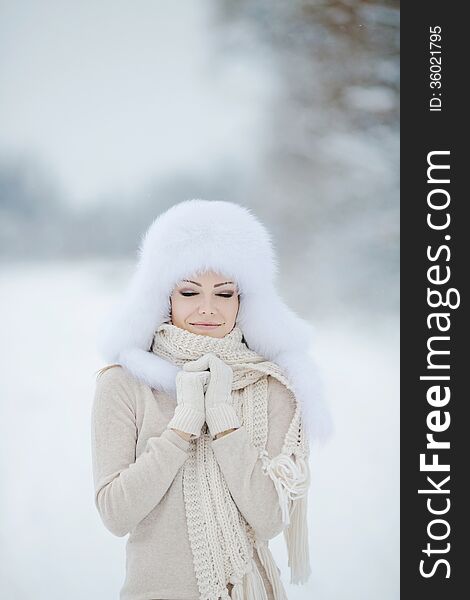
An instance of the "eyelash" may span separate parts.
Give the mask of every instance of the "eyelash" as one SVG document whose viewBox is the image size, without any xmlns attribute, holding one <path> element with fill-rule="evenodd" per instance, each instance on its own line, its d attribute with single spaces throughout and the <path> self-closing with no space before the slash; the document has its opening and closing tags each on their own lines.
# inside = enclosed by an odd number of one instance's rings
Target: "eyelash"
<svg viewBox="0 0 470 600">
<path fill-rule="evenodd" d="M 197 292 L 180 292 L 181 294 L 182 295 L 186 297 L 191 297 L 198 294 Z M 218 294 L 215 294 L 221 297 L 227 298 L 231 298 L 233 295 L 233 293 L 222 293 Z"/>
</svg>

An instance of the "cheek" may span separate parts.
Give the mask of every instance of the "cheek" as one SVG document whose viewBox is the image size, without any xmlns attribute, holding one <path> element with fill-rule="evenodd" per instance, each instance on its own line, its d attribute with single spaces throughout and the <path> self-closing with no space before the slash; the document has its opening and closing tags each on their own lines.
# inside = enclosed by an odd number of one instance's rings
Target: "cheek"
<svg viewBox="0 0 470 600">
<path fill-rule="evenodd" d="M 230 301 L 228 308 L 228 310 L 231 314 L 236 315 L 239 307 L 239 303 L 238 298 L 234 298 L 236 299 Z"/>
<path fill-rule="evenodd" d="M 175 318 L 182 318 L 186 317 L 188 313 L 192 311 L 192 303 L 190 298 L 186 298 L 180 295 L 175 295 L 172 299 L 172 313 Z"/>
</svg>

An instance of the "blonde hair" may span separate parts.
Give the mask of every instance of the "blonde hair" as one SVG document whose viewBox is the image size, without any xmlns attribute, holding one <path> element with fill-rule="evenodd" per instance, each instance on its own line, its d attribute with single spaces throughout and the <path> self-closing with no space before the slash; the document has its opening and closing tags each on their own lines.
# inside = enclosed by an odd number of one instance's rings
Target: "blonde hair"
<svg viewBox="0 0 470 600">
<path fill-rule="evenodd" d="M 96 377 L 98 377 L 100 376 L 109 369 L 115 367 L 119 367 L 122 365 L 118 364 L 113 364 L 106 366 L 96 372 L 95 373 Z"/>
</svg>

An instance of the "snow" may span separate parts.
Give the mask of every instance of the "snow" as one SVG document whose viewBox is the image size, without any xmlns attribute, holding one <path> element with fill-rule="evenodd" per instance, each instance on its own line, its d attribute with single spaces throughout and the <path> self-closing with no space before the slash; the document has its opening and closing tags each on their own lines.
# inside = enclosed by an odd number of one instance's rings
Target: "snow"
<svg viewBox="0 0 470 600">
<path fill-rule="evenodd" d="M 1 352 L 0 459 L 2 482 L 0 506 L 3 522 L 0 531 L 0 575 L 3 597 L 12 600 L 31 598 L 41 600 L 98 598 L 104 600 L 117 598 L 125 575 L 125 538 L 116 538 L 104 528 L 94 504 L 91 460 L 90 417 L 96 371 L 104 365 L 95 348 L 97 326 L 111 308 L 130 272 L 128 263 L 89 261 L 4 265 L 0 275 L 0 316 L 4 342 Z M 318 600 L 394 600 L 399 597 L 399 470 L 398 317 L 363 319 L 349 313 L 345 307 L 340 320 L 316 321 L 316 358 L 323 374 L 325 390 L 335 421 L 335 436 L 326 446 L 312 448 L 311 464 L 313 481 L 309 500 L 312 577 L 305 586 L 290 585 L 283 534 L 270 543 L 291 600 L 314 598 Z"/>
</svg>

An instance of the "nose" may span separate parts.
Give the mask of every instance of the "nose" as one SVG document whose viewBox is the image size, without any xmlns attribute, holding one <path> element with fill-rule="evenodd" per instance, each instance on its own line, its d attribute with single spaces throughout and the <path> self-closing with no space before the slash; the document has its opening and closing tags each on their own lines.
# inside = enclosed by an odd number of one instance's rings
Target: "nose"
<svg viewBox="0 0 470 600">
<path fill-rule="evenodd" d="M 213 308 L 210 298 L 203 298 L 199 307 L 199 313 L 202 314 L 210 313 L 211 314 L 215 314 L 215 310 Z"/>
</svg>

